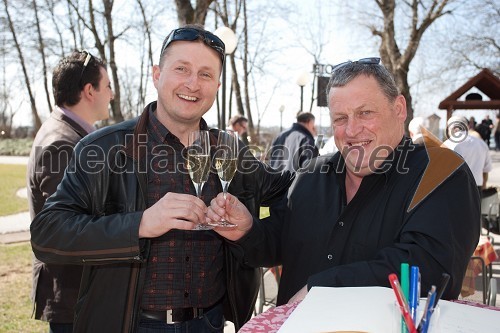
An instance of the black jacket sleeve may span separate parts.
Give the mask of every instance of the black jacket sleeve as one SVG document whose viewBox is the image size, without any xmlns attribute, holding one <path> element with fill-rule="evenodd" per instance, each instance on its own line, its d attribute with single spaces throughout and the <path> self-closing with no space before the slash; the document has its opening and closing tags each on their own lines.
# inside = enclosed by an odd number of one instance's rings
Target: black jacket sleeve
<svg viewBox="0 0 500 333">
<path fill-rule="evenodd" d="M 112 162 L 107 160 L 103 149 L 94 148 L 85 145 L 80 142 L 76 147 L 72 158 L 64 176 L 55 194 L 48 199 L 43 209 L 34 219 L 31 224 L 31 244 L 36 257 L 45 263 L 76 264 L 88 263 L 93 264 L 126 260 L 137 261 L 140 257 L 138 230 L 143 211 L 133 211 L 134 205 L 127 206 L 123 204 L 128 194 L 139 191 L 131 185 L 137 182 L 111 181 L 111 177 L 122 176 L 112 171 Z"/>
</svg>

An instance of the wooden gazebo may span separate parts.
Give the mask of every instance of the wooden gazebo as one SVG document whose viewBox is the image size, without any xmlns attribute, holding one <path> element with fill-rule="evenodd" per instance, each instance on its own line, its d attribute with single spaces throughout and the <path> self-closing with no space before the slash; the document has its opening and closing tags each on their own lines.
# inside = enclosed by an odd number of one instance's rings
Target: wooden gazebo
<svg viewBox="0 0 500 333">
<path fill-rule="evenodd" d="M 500 79 L 488 69 L 484 68 L 475 76 L 470 79 L 464 84 L 450 95 L 440 102 L 439 109 L 447 110 L 447 120 L 450 118 L 454 110 L 461 109 L 496 109 L 500 110 Z M 473 87 L 475 87 L 487 96 L 491 100 L 482 100 L 481 95 L 474 93 L 468 95 L 465 100 L 457 100 Z"/>
</svg>

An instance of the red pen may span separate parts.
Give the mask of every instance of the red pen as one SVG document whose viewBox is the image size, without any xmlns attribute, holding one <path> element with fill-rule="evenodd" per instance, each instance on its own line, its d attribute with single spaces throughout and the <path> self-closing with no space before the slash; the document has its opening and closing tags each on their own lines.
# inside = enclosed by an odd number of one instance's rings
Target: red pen
<svg viewBox="0 0 500 333">
<path fill-rule="evenodd" d="M 397 275 L 393 273 L 388 276 L 391 286 L 396 296 L 398 304 L 403 316 L 405 322 L 408 328 L 408 333 L 417 333 L 417 331 L 414 324 L 410 314 L 408 304 L 403 294 Z"/>
</svg>

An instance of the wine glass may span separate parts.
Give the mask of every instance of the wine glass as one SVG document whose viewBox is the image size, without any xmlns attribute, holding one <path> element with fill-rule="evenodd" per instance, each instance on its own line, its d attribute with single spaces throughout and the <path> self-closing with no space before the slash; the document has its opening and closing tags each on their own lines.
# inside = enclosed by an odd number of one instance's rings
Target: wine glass
<svg viewBox="0 0 500 333">
<path fill-rule="evenodd" d="M 208 178 L 210 170 L 210 149 L 209 132 L 204 130 L 198 130 L 190 133 L 188 140 L 187 155 L 186 168 L 188 171 L 191 179 L 195 188 L 197 197 L 201 199 L 201 195 L 203 187 Z M 195 230 L 212 230 L 214 227 L 205 223 L 196 225 Z"/>
<path fill-rule="evenodd" d="M 235 174 L 237 169 L 238 151 L 238 136 L 236 132 L 228 130 L 219 132 L 217 147 L 215 154 L 215 165 L 217 173 L 222 185 L 224 198 L 228 192 L 229 185 Z M 212 225 L 226 227 L 235 227 L 236 225 L 222 219 L 223 220 L 213 223 L 209 223 Z"/>
</svg>

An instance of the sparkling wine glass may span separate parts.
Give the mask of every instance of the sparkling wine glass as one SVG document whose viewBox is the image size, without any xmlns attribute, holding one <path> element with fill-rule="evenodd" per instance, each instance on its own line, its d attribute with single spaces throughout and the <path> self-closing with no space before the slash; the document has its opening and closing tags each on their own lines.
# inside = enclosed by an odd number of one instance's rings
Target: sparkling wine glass
<svg viewBox="0 0 500 333">
<path fill-rule="evenodd" d="M 209 132 L 207 131 L 202 130 L 191 132 L 188 138 L 188 140 L 186 167 L 195 188 L 197 197 L 201 199 L 201 195 L 203 187 L 208 178 L 210 170 L 210 149 Z M 205 223 L 196 225 L 195 230 L 209 230 L 214 228 L 214 227 Z"/>
<path fill-rule="evenodd" d="M 222 185 L 224 197 L 225 198 L 230 183 L 235 175 L 237 168 L 238 146 L 238 136 L 236 132 L 227 130 L 229 131 L 222 131 L 219 133 L 217 146 L 215 154 L 215 165 L 217 173 Z M 211 223 L 211 225 L 226 227 L 235 227 L 236 225 L 222 219 L 221 221 Z"/>
</svg>

